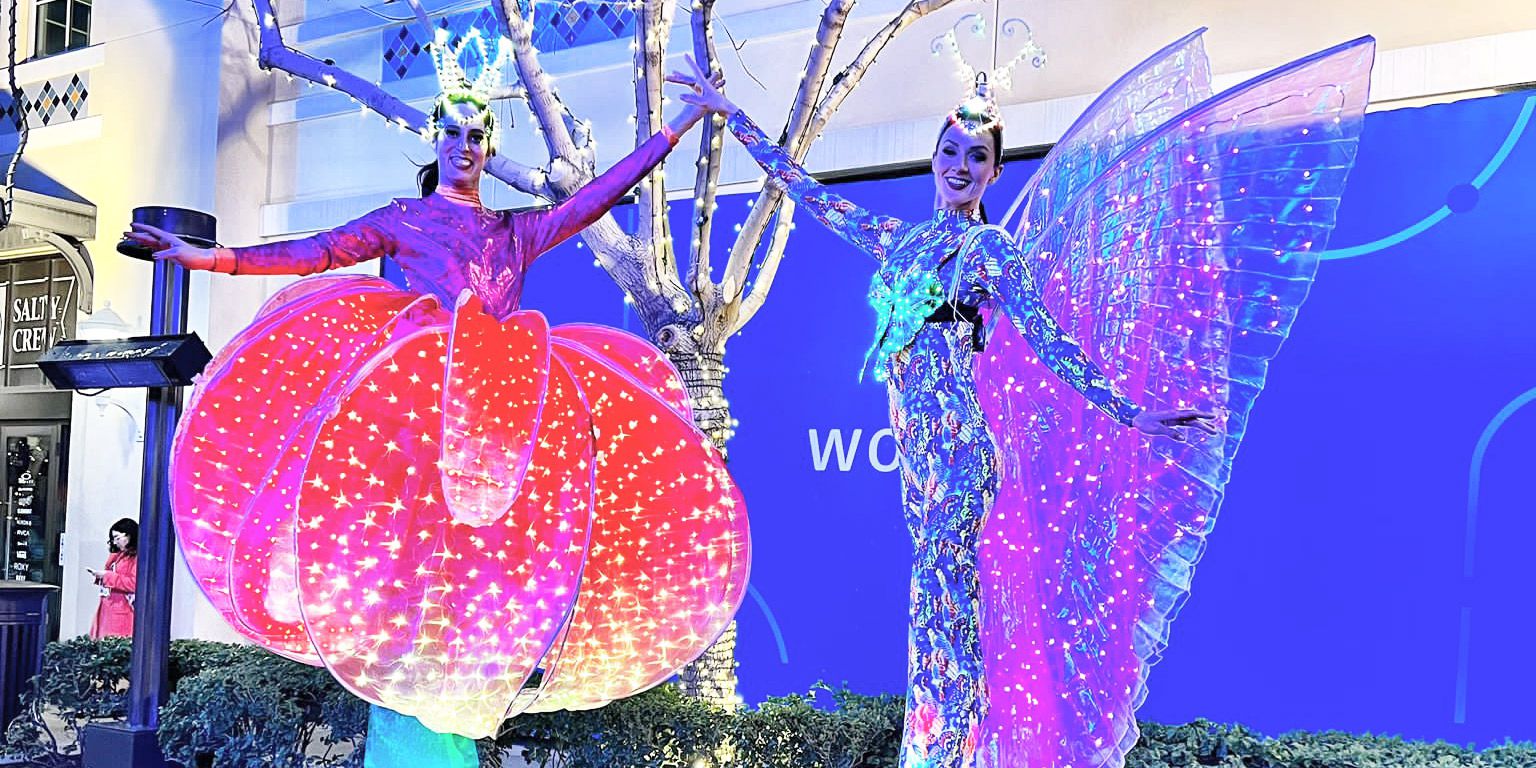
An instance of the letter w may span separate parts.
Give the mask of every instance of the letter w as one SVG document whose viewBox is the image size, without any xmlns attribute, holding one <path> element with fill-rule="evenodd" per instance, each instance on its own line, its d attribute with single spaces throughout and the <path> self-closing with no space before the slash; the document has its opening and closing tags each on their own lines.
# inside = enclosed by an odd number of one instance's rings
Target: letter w
<svg viewBox="0 0 1536 768">
<path fill-rule="evenodd" d="M 853 430 L 851 443 L 845 447 L 841 428 L 830 430 L 824 447 L 821 442 L 818 430 L 810 428 L 809 433 L 812 459 L 816 471 L 825 471 L 834 450 L 836 452 L 839 470 L 845 472 L 850 471 L 862 436 L 862 429 Z"/>
</svg>

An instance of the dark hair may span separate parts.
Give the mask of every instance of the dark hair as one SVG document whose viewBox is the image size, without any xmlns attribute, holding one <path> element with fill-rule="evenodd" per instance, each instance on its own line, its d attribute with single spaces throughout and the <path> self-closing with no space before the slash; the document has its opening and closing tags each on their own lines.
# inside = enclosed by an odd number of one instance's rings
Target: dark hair
<svg viewBox="0 0 1536 768">
<path fill-rule="evenodd" d="M 134 519 L 122 518 L 113 524 L 109 530 L 108 542 L 110 552 L 123 552 L 129 555 L 136 556 L 139 537 L 139 525 Z M 112 541 L 111 533 L 122 532 L 128 536 L 128 545 L 120 550 Z"/>
<path fill-rule="evenodd" d="M 439 96 L 435 101 L 429 124 L 440 126 L 446 112 L 446 104 L 451 103 L 470 103 L 481 109 L 484 119 L 487 139 L 494 135 L 496 127 L 496 116 L 489 106 L 469 97 L 449 97 Z M 440 175 L 440 171 L 436 158 L 429 163 L 418 167 L 416 178 L 420 193 L 423 198 L 431 195 L 438 185 Z M 487 156 L 495 156 L 494 145 L 488 141 Z"/>
<path fill-rule="evenodd" d="M 439 168 L 436 159 L 419 167 L 416 178 L 422 198 L 428 197 L 437 187 L 439 180 Z"/>
<path fill-rule="evenodd" d="M 1002 133 L 1002 124 L 994 122 L 986 128 L 986 132 L 991 136 L 994 153 L 994 165 L 1002 167 L 1003 138 Z M 956 124 L 953 118 L 947 118 L 944 123 L 936 139 L 934 151 L 937 152 L 939 145 L 943 140 L 944 135 L 950 127 Z M 978 207 L 983 223 L 991 223 L 987 215 L 984 202 L 978 201 Z"/>
</svg>

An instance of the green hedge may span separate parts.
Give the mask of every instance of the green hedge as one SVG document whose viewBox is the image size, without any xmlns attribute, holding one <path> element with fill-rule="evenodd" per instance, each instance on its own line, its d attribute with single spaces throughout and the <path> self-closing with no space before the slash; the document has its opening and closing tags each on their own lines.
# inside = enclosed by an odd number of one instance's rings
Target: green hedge
<svg viewBox="0 0 1536 768">
<path fill-rule="evenodd" d="M 276 768 L 348 767 L 361 765 L 359 749 L 366 727 L 367 705 L 344 691 L 326 671 L 286 660 L 255 647 L 182 639 L 171 643 L 168 674 L 173 692 L 160 714 L 159 740 L 166 757 L 188 766 L 272 766 Z M 23 697 L 24 714 L 6 728 L 5 744 L 9 752 L 46 768 L 73 768 L 80 765 L 79 733 L 87 723 L 125 718 L 130 643 L 126 638 L 75 639 L 46 646 L 42 670 Z"/>
<path fill-rule="evenodd" d="M 896 768 L 904 707 L 899 696 L 866 696 L 819 686 L 809 694 L 772 698 L 754 710 L 724 714 L 665 685 L 596 710 L 525 715 L 509 720 L 495 746 L 521 746 L 530 763 L 553 766 L 552 756 L 561 755 L 560 768 L 625 768 L 629 766 L 684 768 L 720 763 L 758 768 Z M 495 765 L 490 755 L 500 750 L 482 747 L 483 764 Z"/>
<path fill-rule="evenodd" d="M 820 685 L 807 694 L 775 698 L 748 712 L 720 713 L 665 686 L 596 710 L 526 715 L 509 721 L 499 739 L 480 742 L 483 766 L 497 766 L 504 747 L 519 746 L 532 762 L 565 768 L 688 768 L 724 764 L 746 768 L 896 768 L 903 710 L 899 696 L 863 696 Z M 160 741 L 168 757 L 190 767 L 352 768 L 359 765 L 368 708 L 341 688 L 326 671 L 291 662 L 250 647 L 198 641 L 176 641 L 171 648 L 172 697 L 161 712 Z M 1144 723 L 1142 740 L 1127 760 L 1130 768 L 1536 768 L 1536 746 L 1516 743 L 1475 751 L 1450 745 L 1338 733 L 1293 733 L 1270 739 L 1239 727 L 1200 721 L 1178 727 Z M 26 712 L 5 731 L 7 751 L 47 768 L 79 766 L 78 733 L 84 723 L 123 718 L 129 651 L 126 639 L 77 639 L 47 646 L 43 670 L 25 697 Z"/>
</svg>

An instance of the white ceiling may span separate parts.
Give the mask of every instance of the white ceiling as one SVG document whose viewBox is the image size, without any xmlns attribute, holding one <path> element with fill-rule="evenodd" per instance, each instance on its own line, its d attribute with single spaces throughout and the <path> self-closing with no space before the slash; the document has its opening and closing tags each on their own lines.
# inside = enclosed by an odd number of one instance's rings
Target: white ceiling
<svg viewBox="0 0 1536 768">
<path fill-rule="evenodd" d="M 1199 26 L 1207 26 L 1206 44 L 1215 74 L 1264 69 L 1367 33 L 1376 36 L 1382 51 L 1536 28 L 1536 0 L 1291 0 L 1263 2 L 1226 0 L 1001 0 L 1001 18 L 1020 17 L 1033 27 L 1035 39 L 1050 55 L 1046 68 L 1039 70 L 1020 65 L 1012 92 L 998 94 L 1004 104 L 1096 93 L 1148 54 Z M 966 87 L 948 55 L 934 57 L 929 50 L 931 42 L 968 14 L 981 14 L 988 20 L 984 38 L 960 35 L 977 65 L 989 63 L 995 0 L 962 0 L 915 23 L 893 42 L 843 107 L 837 126 L 885 122 L 944 112 Z M 744 45 L 739 60 L 721 48 L 734 97 L 742 103 L 785 103 L 799 74 L 824 5 L 820 0 L 720 0 L 723 22 Z M 906 4 L 900 0 L 864 0 L 856 9 L 839 50 L 838 64 L 850 60 L 862 42 Z M 1000 40 L 1000 58 L 1008 58 L 1010 39 Z M 746 69 L 767 84 L 766 91 L 745 75 Z"/>
</svg>

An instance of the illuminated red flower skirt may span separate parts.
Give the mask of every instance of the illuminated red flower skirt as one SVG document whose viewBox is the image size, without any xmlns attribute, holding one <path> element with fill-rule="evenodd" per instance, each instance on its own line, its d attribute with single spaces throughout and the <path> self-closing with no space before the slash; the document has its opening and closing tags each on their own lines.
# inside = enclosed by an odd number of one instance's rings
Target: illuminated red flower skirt
<svg viewBox="0 0 1536 768">
<path fill-rule="evenodd" d="M 451 310 L 434 297 L 402 291 L 375 277 L 327 276 L 302 280 L 270 300 L 253 323 L 220 351 L 196 387 L 178 432 L 172 458 L 172 499 L 183 553 L 197 583 L 233 628 L 284 657 L 325 666 L 358 697 L 419 719 L 433 730 L 471 737 L 491 736 L 505 718 L 522 712 L 595 707 L 659 684 L 701 653 L 728 625 L 745 592 L 750 554 L 745 506 L 716 449 L 693 427 L 687 395 L 674 368 L 646 341 L 612 329 L 580 324 L 551 329 L 537 312 L 517 312 L 498 322 L 470 297 Z"/>
</svg>

